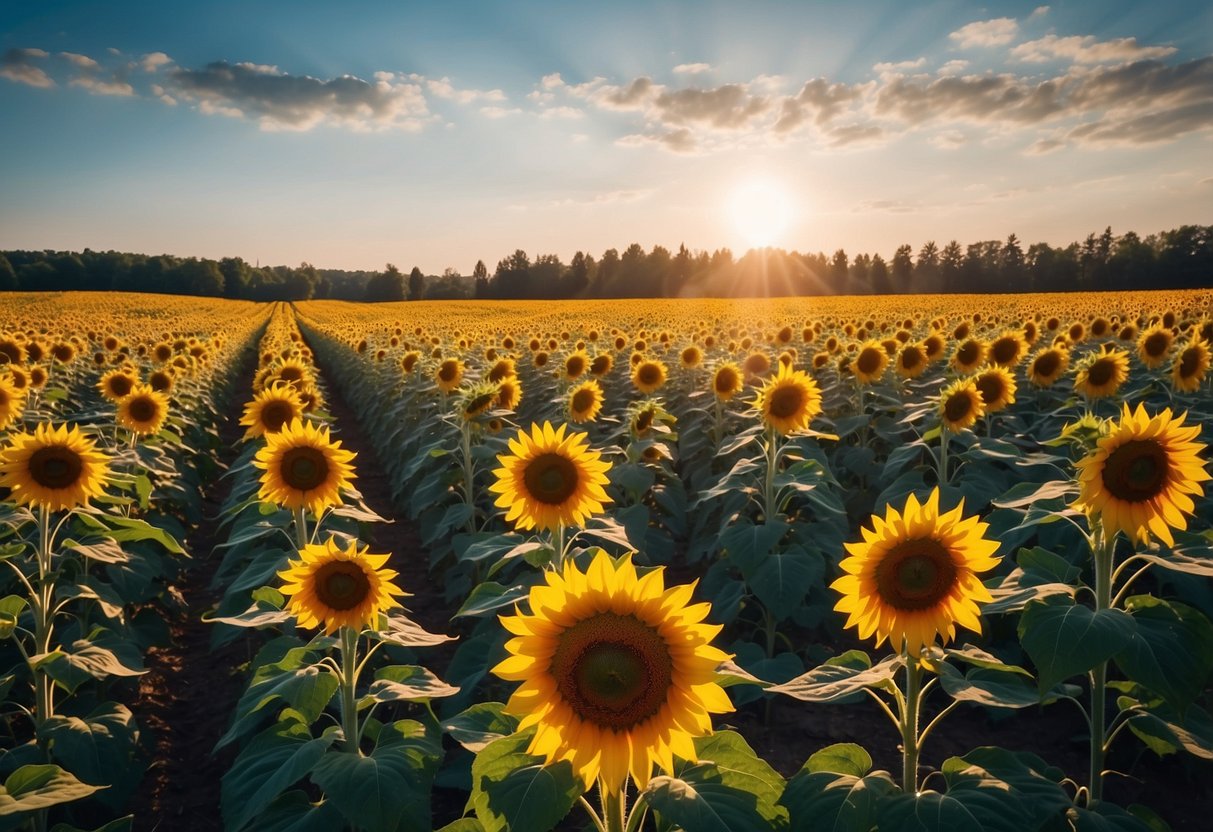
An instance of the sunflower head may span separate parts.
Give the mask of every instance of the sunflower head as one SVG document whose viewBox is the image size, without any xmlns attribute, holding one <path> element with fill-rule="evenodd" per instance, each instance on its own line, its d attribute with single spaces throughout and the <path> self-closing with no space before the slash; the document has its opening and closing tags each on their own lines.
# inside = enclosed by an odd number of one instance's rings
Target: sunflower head
<svg viewBox="0 0 1213 832">
<path fill-rule="evenodd" d="M 881 343 L 874 341 L 870 341 L 863 344 L 859 349 L 851 364 L 851 370 L 859 384 L 869 384 L 877 382 L 882 378 L 889 362 L 889 354 Z"/>
<path fill-rule="evenodd" d="M 603 406 L 604 396 L 602 389 L 596 380 L 590 378 L 575 387 L 568 393 L 568 410 L 570 422 L 577 423 L 592 422 L 596 420 Z"/>
<path fill-rule="evenodd" d="M 511 376 L 502 379 L 497 385 L 497 395 L 495 405 L 498 409 L 516 411 L 523 395 L 523 390 L 521 382 L 517 376 Z"/>
<path fill-rule="evenodd" d="M 240 424 L 247 427 L 244 439 L 250 439 L 279 432 L 282 428 L 297 419 L 301 419 L 304 412 L 304 405 L 298 390 L 285 382 L 277 382 L 255 395 L 252 401 L 246 404 Z"/>
<path fill-rule="evenodd" d="M 356 540 L 351 541 L 348 548 L 342 549 L 334 537 L 325 543 L 308 545 L 299 550 L 299 560 L 288 560 L 288 568 L 276 574 L 284 583 L 281 592 L 289 598 L 287 609 L 296 616 L 299 626 L 306 628 L 323 627 L 327 635 L 344 626 L 357 630 L 375 626 L 381 611 L 400 606 L 397 597 L 408 594 L 391 582 L 398 573 L 385 567 L 390 556 L 386 554 L 371 554 L 366 547 L 360 548 Z"/>
<path fill-rule="evenodd" d="M 778 373 L 760 390 L 754 405 L 768 427 L 784 436 L 806 429 L 813 418 L 820 414 L 822 409 L 820 390 L 815 380 L 808 374 L 781 364 Z"/>
<path fill-rule="evenodd" d="M 916 657 L 939 637 L 945 643 L 955 637 L 956 624 L 980 633 L 978 603 L 993 600 L 977 575 L 996 566 L 998 542 L 983 538 L 988 526 L 974 517 L 963 517 L 963 501 L 950 512 L 940 513 L 938 488 L 922 504 L 911 494 L 901 512 L 889 506 L 884 517 L 872 515 L 872 529 L 862 528 L 863 541 L 845 544 L 849 555 L 839 564 L 844 574 L 830 585 L 842 595 L 834 609 L 848 614 L 847 627 L 857 626 L 860 638 L 876 637 L 876 647 L 889 638 L 894 648 Z"/>
<path fill-rule="evenodd" d="M 1174 340 L 1174 334 L 1169 328 L 1157 324 L 1141 333 L 1137 341 L 1137 349 L 1139 358 L 1146 367 L 1153 369 L 1159 367 L 1165 362 Z"/>
<path fill-rule="evenodd" d="M 642 393 L 651 394 L 665 384 L 667 377 L 667 366 L 662 362 L 655 359 L 642 359 L 636 363 L 633 369 L 632 378 L 633 385 Z"/>
<path fill-rule="evenodd" d="M 941 423 L 946 430 L 955 433 L 971 428 L 986 411 L 982 393 L 973 378 L 964 378 L 954 382 L 943 390 L 940 396 L 939 411 Z"/>
<path fill-rule="evenodd" d="M 118 401 L 117 420 L 124 427 L 141 436 L 146 436 L 158 433 L 167 417 L 169 408 L 169 400 L 166 395 L 154 390 L 150 385 L 137 384 L 128 395 Z"/>
<path fill-rule="evenodd" d="M 1198 391 L 1210 368 L 1210 351 L 1207 344 L 1199 335 L 1195 335 L 1176 355 L 1171 372 L 1172 386 L 1179 391 L 1189 393 Z"/>
<path fill-rule="evenodd" d="M 1210 479 L 1201 456 L 1206 446 L 1198 440 L 1200 425 L 1184 425 L 1186 414 L 1174 418 L 1169 408 L 1151 417 L 1140 402 L 1134 412 L 1125 402 L 1120 420 L 1109 424 L 1105 434 L 1097 440 L 1094 450 L 1077 463 L 1080 492 L 1076 505 L 1090 514 L 1100 517 L 1106 534 L 1109 538 L 1119 531 L 1131 539 L 1146 543 L 1151 535 L 1173 546 L 1172 528 L 1187 529 L 1185 514 L 1191 514 L 1195 508 L 1193 497 L 1203 494 L 1201 483 Z"/>
<path fill-rule="evenodd" d="M 489 411 L 499 399 L 500 393 L 500 384 L 490 381 L 483 381 L 466 388 L 459 397 L 458 408 L 461 417 L 466 421 L 474 421 Z"/>
<path fill-rule="evenodd" d="M 89 500 L 102 494 L 109 475 L 110 457 L 95 447 L 94 441 L 83 435 L 77 426 L 38 424 L 33 433 L 20 432 L 9 436 L 9 444 L 0 451 L 0 486 L 10 489 L 10 499 L 19 504 L 56 511 L 87 505 Z"/>
<path fill-rule="evenodd" d="M 1003 333 L 989 345 L 989 359 L 994 365 L 1005 368 L 1014 368 L 1023 357 L 1027 349 L 1027 342 L 1022 332 L 1012 330 Z"/>
<path fill-rule="evenodd" d="M 979 338 L 966 338 L 958 347 L 953 355 L 951 363 L 953 370 L 960 374 L 965 375 L 975 372 L 979 367 L 985 363 L 988 352 L 988 345 Z"/>
<path fill-rule="evenodd" d="M 598 780 L 608 793 L 618 793 L 630 772 L 639 789 L 646 787 L 655 766 L 672 773 L 675 756 L 695 760 L 694 737 L 711 733 L 711 714 L 731 712 L 734 706 L 716 681 L 715 667 L 730 657 L 710 644 L 721 627 L 702 623 L 710 611 L 709 603 L 690 603 L 695 585 L 665 587 L 662 567 L 640 577 L 628 556 L 616 562 L 600 550 L 584 573 L 571 560 L 561 572 L 546 572 L 544 583 L 530 590 L 529 611 L 501 617 L 502 625 L 514 636 L 505 644 L 508 656 L 491 671 L 504 680 L 520 683 L 505 707 L 507 712 L 521 717 L 520 730 L 536 729 L 527 752 L 544 757 L 547 765 L 567 760 L 587 790 Z"/>
<path fill-rule="evenodd" d="M 569 354 L 564 360 L 563 375 L 566 380 L 575 380 L 587 372 L 590 362 L 589 356 L 583 350 L 578 350 Z"/>
<path fill-rule="evenodd" d="M 743 387 L 743 379 L 741 371 L 735 363 L 728 362 L 717 366 L 713 374 L 712 381 L 713 392 L 717 399 L 724 401 L 730 401 Z"/>
<path fill-rule="evenodd" d="M 252 464 L 263 470 L 259 497 L 262 501 L 275 503 L 291 510 L 306 508 L 318 515 L 324 508 L 341 504 L 341 490 L 349 487 L 355 475 L 350 464 L 356 454 L 342 449 L 340 441 L 332 441 L 327 427 L 318 428 L 310 421 L 296 419 L 274 434 L 265 434 L 266 446 L 257 452 Z"/>
<path fill-rule="evenodd" d="M 918 377 L 926 370 L 929 360 L 924 345 L 908 343 L 899 350 L 896 360 L 896 372 L 900 377 L 912 379 Z"/>
<path fill-rule="evenodd" d="M 24 408 L 26 391 L 13 386 L 8 376 L 0 374 L 0 430 L 7 428 L 9 424 L 20 418 Z"/>
<path fill-rule="evenodd" d="M 130 366 L 107 371 L 98 382 L 97 389 L 105 399 L 115 403 L 131 393 L 135 385 L 139 383 L 138 373 Z"/>
<path fill-rule="evenodd" d="M 1070 357 L 1068 350 L 1058 347 L 1047 347 L 1037 352 L 1032 358 L 1028 366 L 1028 377 L 1032 384 L 1037 387 L 1044 388 L 1052 386 L 1067 370 Z"/>
<path fill-rule="evenodd" d="M 561 526 L 582 525 L 589 517 L 601 512 L 610 499 L 604 489 L 610 464 L 601 460 L 600 454 L 589 449 L 586 433 L 567 433 L 567 424 L 555 430 L 549 422 L 533 424 L 530 433 L 523 429 L 508 444 L 510 453 L 497 456 L 500 466 L 493 472 L 496 479 L 489 489 L 498 496 L 494 505 L 507 510 L 506 520 L 520 530 L 551 530 Z"/>
<path fill-rule="evenodd" d="M 464 372 L 464 363 L 457 359 L 444 359 L 435 370 L 435 381 L 439 390 L 444 393 L 450 393 L 460 385 Z"/>
<path fill-rule="evenodd" d="M 590 365 L 590 373 L 595 376 L 600 377 L 607 375 L 613 367 L 614 361 L 613 356 L 608 353 L 600 353 L 594 357 Z"/>
<path fill-rule="evenodd" d="M 703 361 L 703 351 L 696 345 L 692 344 L 682 349 L 680 353 L 680 363 L 683 368 L 688 369 L 693 369 L 698 367 Z"/>
<path fill-rule="evenodd" d="M 1109 347 L 1105 343 L 1097 353 L 1091 353 L 1083 358 L 1077 365 L 1074 385 L 1076 390 L 1088 399 L 1097 399 L 1113 396 L 1128 377 L 1129 366 L 1128 355 L 1125 351 Z"/>
<path fill-rule="evenodd" d="M 974 377 L 974 381 L 982 397 L 985 411 L 988 414 L 999 412 L 1015 402 L 1017 389 L 1017 383 L 1014 375 L 1002 366 L 997 365 L 983 370 Z"/>
</svg>

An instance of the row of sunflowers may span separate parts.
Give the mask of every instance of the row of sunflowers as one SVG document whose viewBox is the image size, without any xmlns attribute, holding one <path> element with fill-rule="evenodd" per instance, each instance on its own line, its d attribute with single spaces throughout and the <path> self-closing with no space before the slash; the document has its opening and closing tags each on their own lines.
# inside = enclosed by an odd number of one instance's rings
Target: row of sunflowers
<svg viewBox="0 0 1213 832">
<path fill-rule="evenodd" d="M 187 531 L 201 520 L 202 486 L 213 473 L 214 429 L 232 384 L 236 357 L 249 344 L 265 315 L 256 305 L 143 297 L 135 311 L 116 297 L 73 300 L 63 296 L 25 295 L 6 299 L 0 343 L 0 556 L 0 656 L 4 735 L 0 757 L 0 827 L 70 832 L 79 828 L 131 829 L 131 804 L 148 764 L 150 742 L 134 713 L 147 652 L 166 646 L 170 637 L 164 613 L 178 603 L 172 588 L 187 563 Z"/>
</svg>

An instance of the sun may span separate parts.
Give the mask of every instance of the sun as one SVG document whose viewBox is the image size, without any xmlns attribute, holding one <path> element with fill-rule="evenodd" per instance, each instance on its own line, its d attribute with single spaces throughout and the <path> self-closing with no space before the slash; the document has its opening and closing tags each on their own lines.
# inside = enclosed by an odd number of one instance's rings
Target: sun
<svg viewBox="0 0 1213 832">
<path fill-rule="evenodd" d="M 754 178 L 742 182 L 727 197 L 726 208 L 735 230 L 745 244 L 752 248 L 759 248 L 774 245 L 789 226 L 793 211 L 792 199 L 786 188 L 769 178 Z"/>
</svg>

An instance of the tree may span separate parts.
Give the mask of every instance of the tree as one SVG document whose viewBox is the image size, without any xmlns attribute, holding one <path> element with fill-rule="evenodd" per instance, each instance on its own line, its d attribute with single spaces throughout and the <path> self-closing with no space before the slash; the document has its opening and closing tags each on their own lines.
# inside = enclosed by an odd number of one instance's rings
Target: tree
<svg viewBox="0 0 1213 832">
<path fill-rule="evenodd" d="M 483 260 L 478 260 L 473 270 L 474 288 L 474 298 L 484 298 L 488 297 L 489 291 L 489 285 L 487 268 Z"/>
<path fill-rule="evenodd" d="M 419 268 L 414 266 L 410 272 L 408 279 L 408 299 L 414 301 L 422 299 L 424 291 L 424 278 Z"/>
<path fill-rule="evenodd" d="M 174 270 L 174 278 L 175 293 L 203 296 L 222 296 L 224 291 L 224 277 L 216 262 L 212 260 L 200 260 L 196 258 L 190 258 L 180 262 Z"/>
<path fill-rule="evenodd" d="M 385 271 L 372 277 L 367 283 L 364 296 L 364 300 L 371 302 L 402 301 L 405 299 L 405 283 L 404 276 L 395 265 L 389 263 L 385 266 Z"/>
<path fill-rule="evenodd" d="M 848 265 L 849 259 L 844 249 L 837 249 L 830 261 L 830 279 L 836 293 L 845 293 L 849 291 L 848 275 L 849 271 Z"/>
<path fill-rule="evenodd" d="M 887 263 L 879 254 L 874 254 L 869 269 L 869 278 L 872 292 L 876 294 L 888 294 L 892 292 L 892 284 Z"/>
<path fill-rule="evenodd" d="M 892 291 L 902 293 L 912 291 L 911 280 L 913 271 L 912 250 L 908 244 L 903 244 L 897 248 L 891 262 L 891 271 Z"/>
<path fill-rule="evenodd" d="M 1025 258 L 1019 241 L 1016 235 L 1013 233 L 1008 236 L 1000 251 L 999 274 L 1004 290 L 1020 291 L 1025 273 Z"/>
<path fill-rule="evenodd" d="M 7 257 L 0 252 L 0 291 L 13 291 L 17 290 L 19 286 L 16 273 Z"/>
<path fill-rule="evenodd" d="M 939 249 L 934 241 L 927 241 L 920 250 L 914 268 L 914 291 L 926 293 L 935 293 L 941 291 L 941 270 Z"/>
</svg>

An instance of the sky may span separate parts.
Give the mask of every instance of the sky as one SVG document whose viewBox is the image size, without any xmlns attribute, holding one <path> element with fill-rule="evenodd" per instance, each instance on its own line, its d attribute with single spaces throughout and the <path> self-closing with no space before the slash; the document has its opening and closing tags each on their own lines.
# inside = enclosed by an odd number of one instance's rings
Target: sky
<svg viewBox="0 0 1213 832">
<path fill-rule="evenodd" d="M 638 244 L 708 250 L 769 245 L 804 251 L 892 254 L 897 246 L 1007 238 L 1062 245 L 1106 228 L 1148 234 L 1189 223 L 1213 224 L 1213 4 L 1202 2 L 909 3 L 899 2 L 308 2 L 112 3 L 10 0 L 0 13 L 0 249 L 109 249 L 348 269 L 412 268 L 469 273 L 479 258 L 492 267 L 515 249 L 561 256 Z"/>
</svg>

